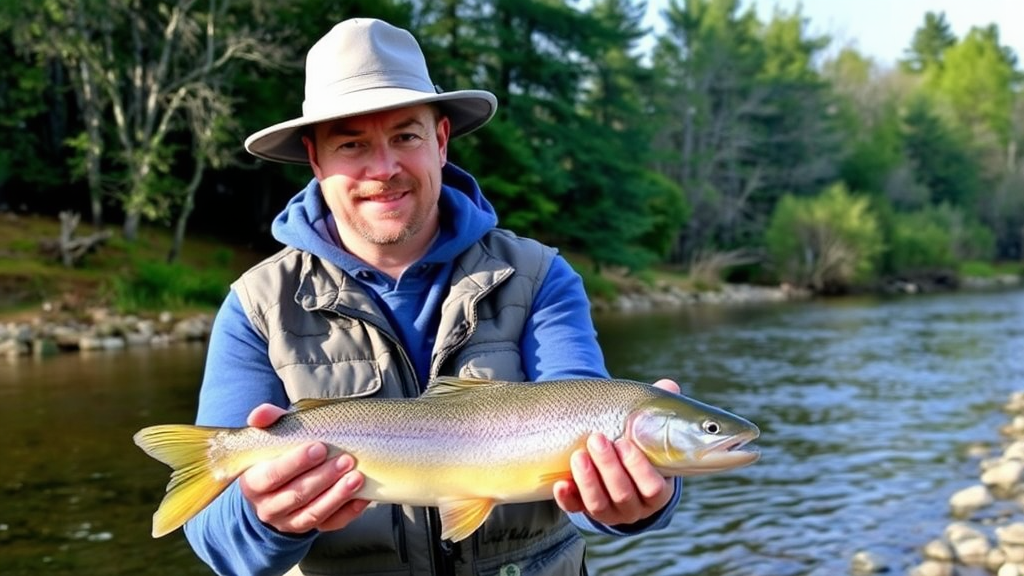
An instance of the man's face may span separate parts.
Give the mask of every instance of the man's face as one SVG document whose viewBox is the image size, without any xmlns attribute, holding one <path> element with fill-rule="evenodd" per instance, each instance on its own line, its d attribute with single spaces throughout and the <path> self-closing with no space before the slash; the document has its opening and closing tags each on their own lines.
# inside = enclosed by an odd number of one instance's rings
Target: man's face
<svg viewBox="0 0 1024 576">
<path fill-rule="evenodd" d="M 311 165 L 323 192 L 326 203 L 334 215 L 343 241 L 350 250 L 358 251 L 356 244 L 379 247 L 410 243 L 428 243 L 436 231 L 442 167 L 445 163 L 450 124 L 446 117 L 439 117 L 433 108 L 423 105 L 320 123 L 315 126 L 314 139 L 304 138 Z"/>
</svg>

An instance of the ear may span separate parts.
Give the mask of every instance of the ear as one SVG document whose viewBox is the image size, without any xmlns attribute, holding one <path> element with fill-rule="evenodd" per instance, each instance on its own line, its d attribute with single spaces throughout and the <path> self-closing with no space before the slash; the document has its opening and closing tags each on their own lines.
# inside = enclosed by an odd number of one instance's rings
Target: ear
<svg viewBox="0 0 1024 576">
<path fill-rule="evenodd" d="M 436 130 L 441 168 L 446 164 L 447 156 L 447 147 L 450 135 L 450 119 L 446 116 L 442 116 L 437 124 Z"/>
<path fill-rule="evenodd" d="M 302 142 L 306 150 L 310 166 L 317 180 L 322 180 L 322 171 L 318 163 L 318 156 L 315 142 L 309 135 L 302 135 Z"/>
</svg>

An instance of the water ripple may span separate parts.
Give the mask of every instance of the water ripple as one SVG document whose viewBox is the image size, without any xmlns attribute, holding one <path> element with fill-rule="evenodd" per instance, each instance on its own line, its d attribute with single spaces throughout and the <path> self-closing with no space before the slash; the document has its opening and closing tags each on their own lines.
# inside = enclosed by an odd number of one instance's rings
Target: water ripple
<svg viewBox="0 0 1024 576">
<path fill-rule="evenodd" d="M 866 299 L 712 312 L 695 310 L 645 317 L 599 318 L 598 327 L 613 374 L 642 379 L 677 378 L 686 393 L 749 417 L 762 428 L 762 460 L 752 467 L 716 476 L 686 479 L 683 500 L 668 530 L 625 539 L 590 537 L 590 563 L 594 574 L 809 576 L 847 573 L 852 553 L 868 548 L 891 560 L 897 573 L 916 563 L 920 546 L 938 535 L 949 520 L 946 499 L 977 477 L 977 461 L 966 454 L 972 443 L 998 444 L 997 427 L 1007 419 L 999 407 L 1009 393 L 1024 386 L 1024 292 L 1008 292 L 877 301 Z"/>
</svg>

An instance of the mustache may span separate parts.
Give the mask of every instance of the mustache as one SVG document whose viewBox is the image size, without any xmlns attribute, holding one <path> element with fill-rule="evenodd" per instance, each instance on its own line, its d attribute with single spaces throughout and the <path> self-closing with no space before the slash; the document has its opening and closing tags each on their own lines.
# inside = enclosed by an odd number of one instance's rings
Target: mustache
<svg viewBox="0 0 1024 576">
<path fill-rule="evenodd" d="M 410 191 L 415 189 L 415 181 L 411 179 L 402 177 L 395 177 L 387 182 L 370 184 L 361 187 L 355 190 L 355 196 L 360 199 L 371 198 L 384 195 Z"/>
</svg>

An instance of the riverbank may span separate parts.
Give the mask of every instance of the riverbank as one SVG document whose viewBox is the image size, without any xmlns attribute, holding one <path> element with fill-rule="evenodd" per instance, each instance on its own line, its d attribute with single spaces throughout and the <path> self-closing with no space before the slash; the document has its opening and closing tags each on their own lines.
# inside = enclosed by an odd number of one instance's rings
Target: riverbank
<svg viewBox="0 0 1024 576">
<path fill-rule="evenodd" d="M 167 346 L 175 343 L 205 341 L 209 336 L 214 316 L 213 312 L 200 312 L 174 313 L 165 311 L 150 316 L 122 315 L 104 307 L 91 308 L 79 314 L 56 310 L 45 303 L 43 309 L 39 314 L 28 315 L 24 313 L 0 323 L 0 358 L 14 360 L 24 357 L 42 358 L 68 352 L 84 352 L 100 350 L 118 350 L 130 347 L 149 347 Z"/>
<path fill-rule="evenodd" d="M 37 312 L 26 310 L 0 317 L 0 358 L 45 357 L 60 353 L 99 350 L 113 350 L 144 346 L 165 346 L 180 342 L 205 341 L 209 336 L 216 311 L 167 311 L 133 314 L 120 314 L 108 307 L 96 306 L 80 311 L 69 308 L 65 305 L 45 302 Z M 759 286 L 743 284 L 724 284 L 713 290 L 699 290 L 687 289 L 678 284 L 663 281 L 642 287 L 631 285 L 611 299 L 592 298 L 594 313 L 611 312 L 625 313 L 675 309 L 692 306 L 709 305 L 721 306 L 810 300 L 815 296 L 811 291 L 786 285 L 776 286 Z M 988 279 L 970 279 L 962 283 L 962 290 L 987 290 L 1013 287 L 1022 284 L 1019 276 L 1007 275 Z M 919 294 L 931 291 L 912 284 L 894 285 L 888 293 Z"/>
<path fill-rule="evenodd" d="M 938 537 L 928 542 L 921 550 L 922 562 L 909 572 L 913 576 L 950 576 L 972 570 L 981 570 L 999 576 L 1024 576 L 1024 443 L 1024 391 L 1017 391 L 1010 395 L 1003 409 L 1011 419 L 998 430 L 1004 441 L 997 447 L 976 446 L 971 453 L 979 461 L 977 481 L 953 494 L 949 499 L 950 522 Z"/>
</svg>

